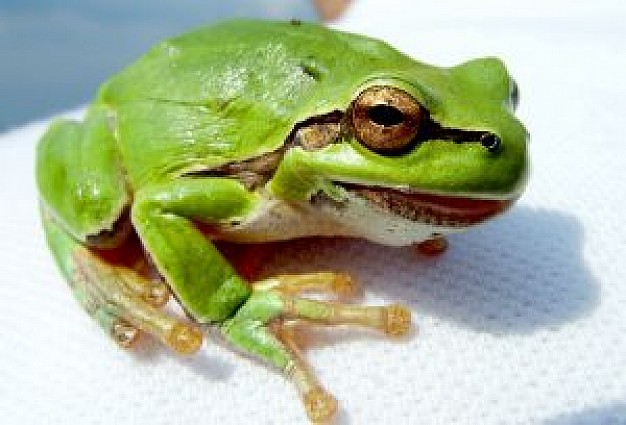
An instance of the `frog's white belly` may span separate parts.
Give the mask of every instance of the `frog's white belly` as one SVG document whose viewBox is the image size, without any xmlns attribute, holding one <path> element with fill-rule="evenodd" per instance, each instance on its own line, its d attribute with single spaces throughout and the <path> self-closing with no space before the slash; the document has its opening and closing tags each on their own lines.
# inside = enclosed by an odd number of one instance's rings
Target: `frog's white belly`
<svg viewBox="0 0 626 425">
<path fill-rule="evenodd" d="M 235 242 L 259 242 L 283 240 L 311 236 L 339 236 L 363 238 L 383 245 L 402 246 L 417 243 L 432 238 L 433 234 L 445 234 L 462 230 L 458 227 L 446 227 L 412 221 L 389 212 L 355 195 L 350 195 L 346 202 L 338 203 L 325 199 L 308 202 L 287 203 L 276 199 L 269 199 L 261 204 L 253 214 L 244 221 L 236 225 L 222 228 L 218 238 Z"/>
</svg>

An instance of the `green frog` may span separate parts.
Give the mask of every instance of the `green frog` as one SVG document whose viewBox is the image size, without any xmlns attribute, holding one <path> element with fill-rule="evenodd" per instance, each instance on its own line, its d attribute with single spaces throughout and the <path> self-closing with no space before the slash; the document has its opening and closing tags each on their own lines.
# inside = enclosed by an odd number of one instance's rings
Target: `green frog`
<svg viewBox="0 0 626 425">
<path fill-rule="evenodd" d="M 238 270 L 216 246 L 221 241 L 252 245 L 316 235 L 356 237 L 391 246 L 419 244 L 425 252 L 440 252 L 446 234 L 463 230 L 503 212 L 522 194 L 527 174 L 527 131 L 514 115 L 518 87 L 497 58 L 478 59 L 445 69 L 418 62 L 379 40 L 333 30 L 312 23 L 235 20 L 210 26 L 161 42 L 134 63 L 103 84 L 82 122 L 60 120 L 52 124 L 38 144 L 36 167 L 42 219 L 50 248 L 80 305 L 122 346 L 130 346 L 143 331 L 182 354 L 195 353 L 203 341 L 202 327 L 213 326 L 235 348 L 270 363 L 293 381 L 312 422 L 327 422 L 337 410 L 335 398 L 320 384 L 299 354 L 290 326 L 299 322 L 359 325 L 395 336 L 410 330 L 410 310 L 403 305 L 361 306 L 344 302 L 355 286 L 346 274 L 324 271 L 253 280 Z M 161 309 L 172 292 L 190 320 L 171 315 Z M 304 297 L 303 292 L 317 291 L 338 298 L 326 301 Z"/>
</svg>

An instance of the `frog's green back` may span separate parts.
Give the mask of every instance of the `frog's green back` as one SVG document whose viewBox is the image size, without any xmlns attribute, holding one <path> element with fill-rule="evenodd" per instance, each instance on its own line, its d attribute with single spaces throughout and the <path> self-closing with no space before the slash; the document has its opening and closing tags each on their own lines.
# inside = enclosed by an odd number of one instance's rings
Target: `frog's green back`
<svg viewBox="0 0 626 425">
<path fill-rule="evenodd" d="M 137 187 L 149 181 L 251 157 L 280 148 L 295 123 L 315 115 L 345 108 L 357 88 L 374 70 L 421 66 L 382 42 L 360 36 L 333 31 L 314 24 L 284 23 L 240 20 L 226 22 L 215 26 L 202 28 L 158 44 L 143 57 L 106 83 L 100 91 L 99 100 L 117 113 L 119 142 L 122 157 L 132 185 Z"/>
</svg>

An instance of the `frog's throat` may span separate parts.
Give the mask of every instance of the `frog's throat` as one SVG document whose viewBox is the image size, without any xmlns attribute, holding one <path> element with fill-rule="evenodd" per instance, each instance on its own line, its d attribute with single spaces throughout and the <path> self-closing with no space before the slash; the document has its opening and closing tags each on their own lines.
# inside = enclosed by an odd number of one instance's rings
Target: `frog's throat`
<svg viewBox="0 0 626 425">
<path fill-rule="evenodd" d="M 407 191 L 363 185 L 338 183 L 350 192 L 364 199 L 382 209 L 409 220 L 426 224 L 458 228 L 478 224 L 504 212 L 514 203 L 515 199 L 496 200 L 432 194 L 413 191 Z"/>
</svg>

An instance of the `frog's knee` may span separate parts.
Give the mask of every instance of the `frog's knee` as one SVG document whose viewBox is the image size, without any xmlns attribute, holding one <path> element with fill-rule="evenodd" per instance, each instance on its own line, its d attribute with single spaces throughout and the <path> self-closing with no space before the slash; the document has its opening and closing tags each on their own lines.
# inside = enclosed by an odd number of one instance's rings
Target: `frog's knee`
<svg viewBox="0 0 626 425">
<path fill-rule="evenodd" d="M 241 321 L 253 321 L 264 325 L 284 312 L 284 298 L 278 291 L 269 290 L 267 291 L 253 291 L 251 295 L 235 314 L 234 319 Z"/>
<path fill-rule="evenodd" d="M 43 205 L 75 237 L 85 243 L 90 236 L 113 231 L 116 223 L 122 215 L 130 199 L 122 171 L 119 167 L 114 136 L 108 127 L 105 111 L 94 108 L 83 122 L 60 120 L 54 123 L 42 137 L 37 148 L 36 173 L 37 184 Z"/>
</svg>

